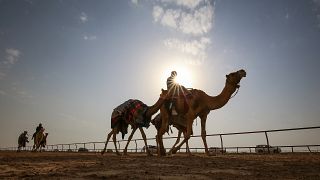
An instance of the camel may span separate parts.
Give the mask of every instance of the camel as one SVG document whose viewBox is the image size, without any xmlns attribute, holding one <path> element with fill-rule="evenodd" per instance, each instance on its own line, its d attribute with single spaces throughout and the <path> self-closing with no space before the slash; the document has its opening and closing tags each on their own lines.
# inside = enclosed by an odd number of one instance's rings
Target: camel
<svg viewBox="0 0 320 180">
<path fill-rule="evenodd" d="M 164 97 L 163 99 L 164 94 L 161 94 L 159 99 L 158 100 L 154 105 L 150 106 L 145 105 L 141 101 L 137 100 L 129 100 L 119 106 L 115 109 L 114 110 L 111 116 L 111 127 L 112 129 L 110 133 L 108 134 L 104 149 L 103 149 L 101 153 L 102 155 L 105 153 L 109 140 L 113 134 L 113 140 L 115 148 L 116 154 L 120 156 L 120 154 L 117 148 L 116 141 L 116 134 L 118 134 L 121 130 L 122 134 L 122 138 L 123 140 L 124 136 L 127 132 L 128 125 L 130 125 L 132 129 L 132 131 L 128 139 L 127 143 L 123 152 L 123 155 L 127 155 L 127 149 L 130 142 L 136 130 L 139 129 L 140 131 L 145 144 L 147 155 L 150 156 L 152 155 L 148 148 L 146 138 L 146 136 L 142 128 L 144 127 L 148 127 L 150 123 L 152 115 L 156 113 L 160 108 L 164 101 Z M 140 104 L 134 106 L 142 107 L 143 110 L 139 112 L 135 111 L 135 108 L 131 108 L 127 109 L 123 112 L 121 112 L 121 109 L 125 109 L 126 104 Z M 116 121 L 116 123 L 112 122 Z M 131 120 L 128 119 L 131 118 Z"/>
<path fill-rule="evenodd" d="M 172 122 L 170 122 L 169 125 L 173 125 L 178 131 L 178 134 L 176 142 L 174 144 L 170 150 L 169 153 L 170 155 L 172 152 L 172 151 L 175 147 L 180 141 L 181 135 L 183 133 L 185 137 L 186 130 L 187 129 L 183 126 L 176 124 L 172 124 Z M 162 122 L 161 114 L 160 113 L 156 115 L 154 119 L 151 120 L 151 122 L 155 127 L 158 132 L 161 126 Z M 188 141 L 186 141 L 186 151 L 190 156 L 191 154 L 191 152 L 189 148 Z M 169 126 L 166 131 L 169 135 Z M 170 127 L 171 132 L 172 134 L 172 131 Z M 157 145 L 158 147 L 158 144 Z"/>
<path fill-rule="evenodd" d="M 33 151 L 37 151 L 39 149 L 41 153 L 43 147 L 45 147 L 46 143 L 46 138 L 47 140 L 48 133 L 44 133 L 45 129 L 43 127 L 41 130 L 36 133 L 34 140 Z"/>
<path fill-rule="evenodd" d="M 228 102 L 232 95 L 240 86 L 239 84 L 242 78 L 247 76 L 245 70 L 241 69 L 241 70 L 226 75 L 226 79 L 225 86 L 220 94 L 216 96 L 209 96 L 204 92 L 200 90 L 194 89 L 188 91 L 184 87 L 180 86 L 176 87 L 172 90 L 167 90 L 167 97 L 168 97 L 160 108 L 160 112 L 162 116 L 162 123 L 160 128 L 157 134 L 156 138 L 158 146 L 158 155 L 162 156 L 166 155 L 165 150 L 163 145 L 163 141 L 162 136 L 166 131 L 169 125 L 169 121 L 172 115 L 171 114 L 169 108 L 172 101 L 170 97 L 176 93 L 181 91 L 184 98 L 177 98 L 174 103 L 177 113 L 182 117 L 178 124 L 182 125 L 186 128 L 186 132 L 183 141 L 176 147 L 172 151 L 172 153 L 176 153 L 180 149 L 182 145 L 188 141 L 192 133 L 192 125 L 196 117 L 200 117 L 201 121 L 201 135 L 204 145 L 206 154 L 209 155 L 206 139 L 206 124 L 207 116 L 211 110 L 222 108 Z M 173 121 L 173 125 L 177 123 L 176 121 Z M 187 92 L 191 92 L 188 95 Z"/>
</svg>

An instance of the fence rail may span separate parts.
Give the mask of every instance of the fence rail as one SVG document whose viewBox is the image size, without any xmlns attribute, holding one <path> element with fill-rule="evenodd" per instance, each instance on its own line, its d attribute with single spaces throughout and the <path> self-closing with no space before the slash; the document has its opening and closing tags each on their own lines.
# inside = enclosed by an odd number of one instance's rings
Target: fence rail
<svg viewBox="0 0 320 180">
<path fill-rule="evenodd" d="M 220 139 L 220 148 L 222 153 L 227 150 L 235 149 L 237 154 L 242 149 L 247 149 L 252 154 L 252 149 L 256 149 L 256 147 L 252 146 L 228 147 L 225 147 L 223 143 L 223 137 L 228 136 L 246 134 L 259 134 L 263 133 L 265 135 L 267 148 L 269 154 L 270 152 L 269 134 L 275 132 L 299 131 L 306 130 L 315 129 L 320 130 L 320 126 L 315 126 L 311 127 L 291 128 L 285 129 L 281 129 L 263 130 L 257 131 L 235 132 L 229 133 L 209 134 L 205 136 L 210 137 L 218 136 Z M 96 146 L 100 144 L 104 145 L 104 140 L 99 142 L 83 142 L 73 143 L 57 144 L 47 145 L 45 149 L 47 151 L 63 151 L 72 152 L 81 151 L 80 147 L 81 148 L 90 152 L 99 152 L 103 149 Z M 320 144 L 306 144 L 302 145 L 279 145 L 276 147 L 284 148 L 288 148 L 292 150 L 287 152 L 297 152 L 293 149 L 305 147 L 308 152 L 319 152 L 318 150 L 312 151 L 311 147 L 312 148 L 319 148 Z M 137 141 L 143 141 L 143 139 L 141 138 L 130 140 L 135 142 L 135 148 L 128 149 L 129 152 L 141 152 L 142 148 L 138 148 Z M 1 151 L 16 151 L 19 147 L 7 147 L 5 148 L 0 148 Z M 196 152 L 205 150 L 203 148 L 193 148 L 195 147 L 189 149 Z M 124 150 L 120 146 L 120 142 L 126 142 L 129 140 L 118 140 L 117 143 L 120 150 Z M 164 140 L 171 139 L 177 139 L 176 135 L 175 137 L 163 137 Z M 32 146 L 26 146 L 23 150 L 32 150 Z M 201 135 L 194 135 L 190 137 L 193 138 L 201 137 Z M 155 140 L 155 138 L 147 138 L 147 140 Z M 181 148 L 181 150 L 186 150 L 185 148 Z M 90 146 L 92 148 L 87 148 Z M 110 149 L 113 150 L 115 149 Z"/>
</svg>

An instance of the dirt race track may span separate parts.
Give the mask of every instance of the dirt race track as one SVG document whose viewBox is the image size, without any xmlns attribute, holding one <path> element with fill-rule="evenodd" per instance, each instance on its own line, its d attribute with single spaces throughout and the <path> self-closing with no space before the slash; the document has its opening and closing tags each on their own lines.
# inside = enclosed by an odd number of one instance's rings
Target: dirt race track
<svg viewBox="0 0 320 180">
<path fill-rule="evenodd" d="M 246 154 L 233 154 L 217 155 L 208 157 L 203 154 L 195 154 L 190 157 L 184 154 L 178 154 L 173 156 L 159 157 L 156 156 L 148 157 L 144 154 L 129 154 L 129 156 L 118 156 L 108 153 L 103 156 L 93 153 L 41 152 L 43 153 L 22 152 L 18 153 L 14 152 L 0 152 L 0 179 L 167 179 L 247 179 L 320 179 L 320 153 L 287 153 L 270 155 Z"/>
</svg>

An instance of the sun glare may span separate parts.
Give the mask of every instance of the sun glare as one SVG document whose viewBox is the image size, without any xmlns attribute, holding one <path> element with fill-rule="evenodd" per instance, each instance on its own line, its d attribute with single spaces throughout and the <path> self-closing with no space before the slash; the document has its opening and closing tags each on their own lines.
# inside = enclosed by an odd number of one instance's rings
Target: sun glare
<svg viewBox="0 0 320 180">
<path fill-rule="evenodd" d="M 175 80 L 175 82 L 186 87 L 187 88 L 192 88 L 192 80 L 193 80 L 191 71 L 187 68 L 182 66 L 174 66 L 176 67 L 172 67 L 168 68 L 165 70 L 161 79 L 165 80 L 163 81 L 165 82 L 167 78 L 171 75 L 171 71 L 175 71 L 177 72 L 177 76 Z"/>
</svg>

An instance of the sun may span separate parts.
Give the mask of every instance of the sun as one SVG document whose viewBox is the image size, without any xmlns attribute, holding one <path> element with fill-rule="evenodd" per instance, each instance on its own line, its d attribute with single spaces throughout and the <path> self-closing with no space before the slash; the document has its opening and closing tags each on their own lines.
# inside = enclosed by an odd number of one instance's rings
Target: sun
<svg viewBox="0 0 320 180">
<path fill-rule="evenodd" d="M 187 88 L 192 88 L 192 83 L 193 79 L 192 72 L 191 70 L 184 66 L 174 66 L 166 68 L 163 74 L 161 79 L 165 82 L 168 77 L 170 76 L 172 71 L 176 71 L 177 73 L 177 75 L 175 79 L 175 82 L 181 85 L 182 85 Z"/>
</svg>

